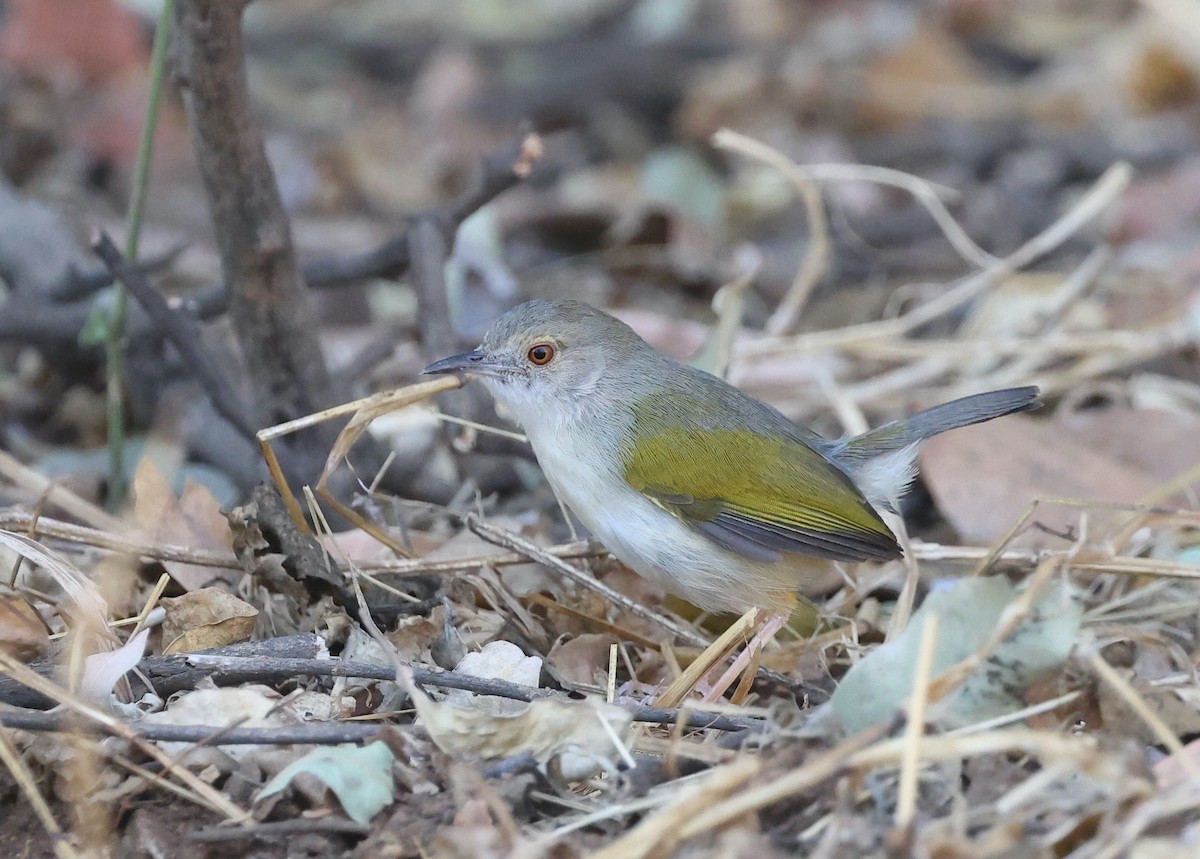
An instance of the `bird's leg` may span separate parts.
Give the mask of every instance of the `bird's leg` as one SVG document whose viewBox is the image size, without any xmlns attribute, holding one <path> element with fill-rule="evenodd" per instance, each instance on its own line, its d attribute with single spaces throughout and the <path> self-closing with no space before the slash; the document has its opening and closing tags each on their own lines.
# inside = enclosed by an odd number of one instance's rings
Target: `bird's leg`
<svg viewBox="0 0 1200 859">
<path fill-rule="evenodd" d="M 735 660 L 704 697 L 704 701 L 710 703 L 719 700 L 750 663 L 756 650 L 764 649 L 786 622 L 788 616 L 772 614 L 768 616 Z"/>
</svg>

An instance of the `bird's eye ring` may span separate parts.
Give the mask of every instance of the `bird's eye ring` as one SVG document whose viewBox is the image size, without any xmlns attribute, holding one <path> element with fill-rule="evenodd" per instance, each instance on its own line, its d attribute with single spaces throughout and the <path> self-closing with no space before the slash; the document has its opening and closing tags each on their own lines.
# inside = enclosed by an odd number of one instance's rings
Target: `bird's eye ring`
<svg viewBox="0 0 1200 859">
<path fill-rule="evenodd" d="M 533 364 L 537 366 L 543 366 L 549 363 L 555 357 L 555 349 L 550 343 L 540 343 L 531 347 L 527 353 L 528 360 Z"/>
</svg>

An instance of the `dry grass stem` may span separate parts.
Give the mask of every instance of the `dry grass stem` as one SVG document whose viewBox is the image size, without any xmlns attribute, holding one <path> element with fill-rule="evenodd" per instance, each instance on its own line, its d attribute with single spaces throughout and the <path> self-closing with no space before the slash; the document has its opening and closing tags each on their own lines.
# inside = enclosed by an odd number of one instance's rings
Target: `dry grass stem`
<svg viewBox="0 0 1200 859">
<path fill-rule="evenodd" d="M 761 612 L 757 609 L 750 609 L 731 625 L 715 640 L 702 651 L 672 683 L 655 698 L 652 706 L 661 707 L 677 707 L 689 695 L 704 676 L 723 660 L 739 642 L 745 643 L 750 633 L 759 623 Z"/>
<path fill-rule="evenodd" d="M 118 526 L 119 533 L 82 526 L 44 517 L 37 517 L 19 510 L 7 509 L 0 512 L 0 528 L 28 534 L 33 537 L 59 539 L 75 545 L 104 549 L 138 558 L 185 563 L 201 566 L 228 569 L 241 569 L 237 559 L 231 554 L 163 543 L 155 543 L 137 536 Z"/>
<path fill-rule="evenodd" d="M 1109 168 L 1072 208 L 1043 231 L 1009 255 L 981 271 L 967 277 L 945 293 L 893 319 L 863 323 L 829 331 L 763 340 L 745 344 L 741 356 L 747 360 L 758 355 L 785 353 L 801 354 L 843 347 L 847 344 L 901 337 L 952 312 L 992 287 L 999 277 L 1020 269 L 1058 247 L 1113 204 L 1131 180 L 1131 168 L 1126 164 L 1118 164 Z"/>
<path fill-rule="evenodd" d="M 913 679 L 913 691 L 907 706 L 907 721 L 904 735 L 905 747 L 902 761 L 894 825 L 896 830 L 906 834 L 903 840 L 908 841 L 911 833 L 907 833 L 915 820 L 919 775 L 920 750 L 925 728 L 925 714 L 929 698 L 929 691 L 933 660 L 938 634 L 938 616 L 930 613 L 923 625 Z"/>
<path fill-rule="evenodd" d="M 802 793 L 835 776 L 844 768 L 855 753 L 877 740 L 890 726 L 885 725 L 870 729 L 849 738 L 831 749 L 818 755 L 811 761 L 780 777 L 742 792 L 717 806 L 711 806 L 683 823 L 681 834 L 682 838 L 691 838 L 713 830 L 748 813 L 754 812 L 790 796 Z"/>
<path fill-rule="evenodd" d="M 904 631 L 911 617 L 920 580 L 920 571 L 918 559 L 911 549 L 907 526 L 902 517 L 891 513 L 885 513 L 884 518 L 895 534 L 903 552 L 901 561 L 905 569 L 905 577 L 888 626 L 885 641 L 892 641 Z"/>
<path fill-rule="evenodd" d="M 460 388 L 464 380 L 456 376 L 443 376 L 438 378 L 375 394 L 261 430 L 255 435 L 269 472 L 297 528 L 307 534 L 312 533 L 302 509 L 288 482 L 271 444 L 273 440 L 345 415 L 353 416 L 339 435 L 331 449 L 316 487 L 318 494 L 335 506 L 342 515 L 350 514 L 347 518 L 367 531 L 403 556 L 408 555 L 405 550 L 352 510 L 323 494 L 325 482 L 343 460 L 351 447 L 376 417 L 427 399 L 439 393 Z"/>
<path fill-rule="evenodd" d="M 63 832 L 56 820 L 48 804 L 37 787 L 36 781 L 17 750 L 10 742 L 8 729 L 0 727 L 0 761 L 8 770 L 18 787 L 29 803 L 40 824 L 51 837 L 54 847 L 55 854 L 63 859 L 76 859 L 80 855 L 63 837 Z"/>
<path fill-rule="evenodd" d="M 992 265 L 997 259 L 981 248 L 967 235 L 942 202 L 942 198 L 957 198 L 958 192 L 904 172 L 875 166 L 851 164 L 819 164 L 799 165 L 760 141 L 727 129 L 721 129 L 711 138 L 715 147 L 739 153 L 775 167 L 794 181 L 807 182 L 860 181 L 895 187 L 909 192 L 928 211 L 951 244 L 967 261 L 981 267 Z"/>
<path fill-rule="evenodd" d="M 118 532 L 125 529 L 125 525 L 119 519 L 64 487 L 58 485 L 35 470 L 25 465 L 4 450 L 0 450 L 0 475 L 15 486 L 38 498 L 45 498 L 47 503 L 98 529 Z"/>
<path fill-rule="evenodd" d="M 1128 681 L 1106 662 L 1098 652 L 1092 652 L 1088 657 L 1088 661 L 1097 674 L 1136 714 L 1180 763 L 1192 779 L 1200 782 L 1200 766 L 1192 756 L 1188 754 L 1180 740 Z"/>
<path fill-rule="evenodd" d="M 685 831 L 687 823 L 716 804 L 721 804 L 759 772 L 760 766 L 756 758 L 744 757 L 713 771 L 706 777 L 677 791 L 675 799 L 648 817 L 622 837 L 592 855 L 592 859 L 642 859 L 646 857 L 662 855 L 690 836 Z"/>
<path fill-rule="evenodd" d="M 809 230 L 809 241 L 800 266 L 787 293 L 766 322 L 766 331 L 773 335 L 783 335 L 794 329 L 811 295 L 825 273 L 830 257 L 827 216 L 819 188 L 808 173 L 781 153 L 765 144 L 723 129 L 715 134 L 713 140 L 715 146 L 746 155 L 774 167 L 787 177 L 805 206 Z"/>
</svg>

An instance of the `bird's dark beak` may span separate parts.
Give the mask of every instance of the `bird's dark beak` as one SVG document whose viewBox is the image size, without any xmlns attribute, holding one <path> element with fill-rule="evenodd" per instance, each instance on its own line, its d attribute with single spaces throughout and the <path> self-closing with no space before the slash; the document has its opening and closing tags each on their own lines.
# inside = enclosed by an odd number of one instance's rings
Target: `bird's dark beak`
<svg viewBox="0 0 1200 859">
<path fill-rule="evenodd" d="M 469 373 L 477 375 L 486 375 L 497 376 L 509 368 L 498 363 L 488 360 L 486 355 L 477 349 L 472 351 L 449 357 L 435 362 L 425 367 L 422 373 L 428 375 L 458 373 Z"/>
</svg>

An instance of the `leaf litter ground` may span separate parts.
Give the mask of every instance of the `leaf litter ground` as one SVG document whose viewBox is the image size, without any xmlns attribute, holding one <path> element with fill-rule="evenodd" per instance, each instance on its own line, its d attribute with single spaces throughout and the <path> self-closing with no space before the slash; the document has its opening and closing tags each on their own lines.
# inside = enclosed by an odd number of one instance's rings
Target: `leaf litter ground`
<svg viewBox="0 0 1200 859">
<path fill-rule="evenodd" d="M 368 527 L 329 534 L 302 487 L 227 511 L 198 485 L 174 492 L 151 455 L 140 465 L 134 507 L 116 518 L 0 450 L 0 478 L 24 503 L 0 510 L 13 586 L 0 603 L 3 793 L 0 846 L 15 855 L 84 855 L 104 848 L 127 855 L 598 856 L 1173 856 L 1196 850 L 1200 788 L 1198 642 L 1196 295 L 1191 279 L 1134 272 L 1095 239 L 1098 220 L 1129 242 L 1179 221 L 1191 168 L 1130 188 L 1130 168 L 1115 160 L 1004 257 L 983 250 L 948 212 L 945 187 L 877 167 L 799 165 L 756 138 L 726 130 L 711 140 L 736 164 L 738 188 L 793 193 L 808 216 L 805 250 L 756 334 L 740 327 L 772 262 L 754 251 L 733 255 L 736 270 L 703 323 L 658 309 L 619 309 L 647 339 L 836 434 L 969 392 L 1036 381 L 1048 408 L 938 438 L 923 451 L 922 472 L 938 517 L 914 522 L 905 563 L 863 567 L 801 612 L 719 706 L 657 700 L 723 630 L 745 637 L 733 618 L 705 618 L 650 587 L 588 543 L 571 539 L 543 492 L 477 500 L 471 486 L 446 510 L 365 492 L 338 499 Z M 833 230 L 819 200 L 881 185 L 914 196 L 968 275 L 892 291 L 896 303 L 866 315 L 820 292 Z M 995 110 L 1025 102 L 1016 87 L 989 81 L 924 23 L 907 48 L 866 69 L 873 122 L 899 124 L 909 91 L 944 91 L 931 66 Z M 676 207 L 670 280 L 715 253 L 711 170 L 677 151 L 649 162 L 648 192 Z M 743 129 L 758 71 L 730 63 L 690 94 L 679 121 L 705 140 L 719 123 Z M 378 398 L 421 401 L 386 418 L 367 405 L 354 420 L 406 451 L 409 437 L 439 425 L 424 388 Z M 1172 104 L 1182 85 L 1169 48 L 1146 53 L 1133 95 L 1143 108 Z M 395 174 L 390 147 L 384 164 L 350 133 L 344 170 Z M 1070 243 L 1089 248 L 1070 269 L 1028 267 Z M 373 179 L 360 184 L 367 195 L 410 192 Z M 333 467 L 355 459 L 349 442 L 330 451 Z M 471 228 L 482 246 L 497 228 L 482 220 Z M 455 443 L 469 449 L 479 429 L 463 427 Z M 1064 13 L 1047 3 L 1042 24 Z"/>
</svg>

